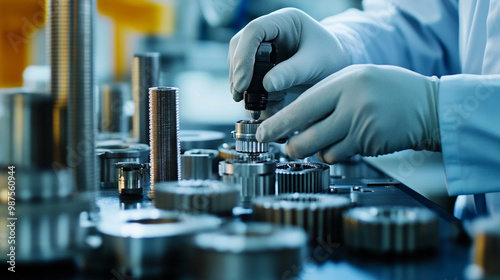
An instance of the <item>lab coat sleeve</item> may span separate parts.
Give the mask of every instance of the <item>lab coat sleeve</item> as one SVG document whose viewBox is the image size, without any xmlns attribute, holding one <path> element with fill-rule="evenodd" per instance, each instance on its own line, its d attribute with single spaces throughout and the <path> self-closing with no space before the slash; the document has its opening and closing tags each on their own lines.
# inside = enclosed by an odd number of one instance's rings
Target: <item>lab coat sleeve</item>
<svg viewBox="0 0 500 280">
<path fill-rule="evenodd" d="M 457 1 L 447 0 L 424 0 L 376 1 L 363 1 L 364 11 L 351 9 L 341 14 L 324 19 L 321 23 L 331 32 L 335 34 L 351 52 L 352 62 L 356 64 L 384 64 L 400 66 L 425 75 L 443 75 L 460 73 L 458 45 L 458 6 Z"/>
<path fill-rule="evenodd" d="M 442 77 L 440 81 L 438 111 L 444 165 L 448 191 L 450 195 L 485 193 L 492 192 L 500 192 L 500 184 L 499 179 L 500 170 L 500 75 L 473 75 L 462 74 Z"/>
</svg>

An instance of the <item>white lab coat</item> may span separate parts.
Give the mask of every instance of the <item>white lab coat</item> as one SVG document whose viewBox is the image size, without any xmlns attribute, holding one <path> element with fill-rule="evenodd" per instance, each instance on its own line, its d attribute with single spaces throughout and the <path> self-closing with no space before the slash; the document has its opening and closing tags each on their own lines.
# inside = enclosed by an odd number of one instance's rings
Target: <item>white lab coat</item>
<svg viewBox="0 0 500 280">
<path fill-rule="evenodd" d="M 436 75 L 440 77 L 438 113 L 444 165 L 448 191 L 450 195 L 486 193 L 487 206 L 490 213 L 500 215 L 500 1 L 476 0 L 411 0 L 375 1 L 364 1 L 364 11 L 349 10 L 342 14 L 325 19 L 321 22 L 342 41 L 351 51 L 353 63 L 368 63 L 398 65 L 425 75 Z"/>
</svg>

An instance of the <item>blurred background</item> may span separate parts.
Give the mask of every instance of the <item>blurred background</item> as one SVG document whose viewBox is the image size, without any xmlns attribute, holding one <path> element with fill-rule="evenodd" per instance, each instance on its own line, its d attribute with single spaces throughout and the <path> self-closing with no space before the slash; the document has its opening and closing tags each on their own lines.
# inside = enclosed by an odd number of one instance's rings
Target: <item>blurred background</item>
<svg viewBox="0 0 500 280">
<path fill-rule="evenodd" d="M 181 129 L 218 129 L 227 126 L 231 128 L 236 120 L 249 117 L 242 104 L 233 103 L 229 90 L 227 58 L 228 44 L 232 36 L 254 18 L 284 7 L 296 7 L 303 10 L 318 20 L 343 11 L 351 7 L 359 7 L 361 0 L 320 0 L 314 1 L 298 0 L 136 0 L 97 0 L 98 13 L 95 30 L 96 84 L 100 87 L 116 83 L 124 83 L 121 88 L 130 102 L 124 102 L 125 110 L 132 116 L 134 110 L 130 88 L 131 68 L 133 54 L 139 52 L 161 52 L 161 85 L 180 87 L 180 121 Z M 3 39 L 0 43 L 0 88 L 24 86 L 28 87 L 47 88 L 50 72 L 47 66 L 45 34 L 45 0 L 1 0 L 0 5 L 0 33 Z"/>
</svg>

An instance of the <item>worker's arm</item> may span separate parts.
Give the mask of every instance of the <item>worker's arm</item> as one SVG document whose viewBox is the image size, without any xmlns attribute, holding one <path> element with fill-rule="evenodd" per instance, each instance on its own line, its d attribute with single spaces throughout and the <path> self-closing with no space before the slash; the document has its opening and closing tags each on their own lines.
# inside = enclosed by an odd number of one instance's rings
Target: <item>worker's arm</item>
<svg viewBox="0 0 500 280">
<path fill-rule="evenodd" d="M 396 1 L 364 0 L 364 11 L 352 9 L 340 14 L 321 21 L 322 25 L 335 35 L 350 52 L 353 64 L 362 64 L 367 63 L 397 65 L 425 75 L 442 75 L 460 73 L 460 64 L 458 54 L 458 2 L 451 0 L 422 0 L 416 1 L 406 0 Z"/>
</svg>

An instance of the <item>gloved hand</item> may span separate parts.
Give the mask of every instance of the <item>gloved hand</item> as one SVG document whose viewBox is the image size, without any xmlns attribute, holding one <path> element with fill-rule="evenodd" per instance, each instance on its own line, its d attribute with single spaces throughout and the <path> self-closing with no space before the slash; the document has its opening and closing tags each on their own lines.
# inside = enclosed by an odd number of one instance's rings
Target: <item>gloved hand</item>
<svg viewBox="0 0 500 280">
<path fill-rule="evenodd" d="M 285 150 L 291 157 L 302 158 L 310 155 L 317 151 L 320 160 L 330 163 L 342 161 L 353 155 L 374 156 L 406 149 L 415 149 L 440 150 L 440 141 L 437 110 L 439 79 L 435 77 L 426 77 L 411 71 L 396 66 L 352 65 L 329 76 L 305 92 L 292 103 L 262 123 L 257 131 L 256 137 L 258 141 L 269 142 L 291 135 L 296 131 L 300 133 L 290 137 Z"/>
<path fill-rule="evenodd" d="M 285 8 L 259 18 L 251 22 L 233 37 L 230 43 L 228 62 L 230 70 L 229 79 L 232 94 L 235 101 L 240 101 L 243 97 L 243 93 L 249 86 L 252 76 L 256 51 L 260 43 L 264 41 L 271 41 L 275 43 L 278 49 L 278 64 L 265 75 L 263 82 L 264 88 L 269 92 L 282 91 L 296 85 L 307 84 L 313 84 L 351 63 L 351 58 L 350 54 L 337 38 L 318 22 L 300 10 L 292 8 Z M 274 98 L 270 94 L 270 99 Z"/>
</svg>

